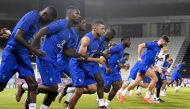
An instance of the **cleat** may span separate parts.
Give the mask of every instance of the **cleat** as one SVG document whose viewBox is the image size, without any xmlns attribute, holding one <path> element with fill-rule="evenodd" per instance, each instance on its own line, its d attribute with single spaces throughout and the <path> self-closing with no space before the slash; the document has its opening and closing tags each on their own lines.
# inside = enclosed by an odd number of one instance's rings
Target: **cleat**
<svg viewBox="0 0 190 109">
<path fill-rule="evenodd" d="M 104 106 L 99 106 L 99 108 L 97 109 L 108 109 Z"/>
<path fill-rule="evenodd" d="M 142 96 L 142 95 L 139 91 L 137 94 L 138 96 Z"/>
<path fill-rule="evenodd" d="M 154 101 L 149 98 L 144 98 L 144 102 L 145 100 L 146 102 L 151 104 L 156 103 Z"/>
<path fill-rule="evenodd" d="M 160 104 L 160 98 L 154 98 L 154 102 L 158 104 L 159 102 Z"/>
<path fill-rule="evenodd" d="M 21 98 L 25 91 L 22 89 L 22 85 L 25 83 L 18 83 L 17 86 L 17 90 L 15 96 L 16 94 L 16 101 L 19 102 L 20 102 Z"/>
<path fill-rule="evenodd" d="M 105 109 L 111 109 L 107 106 L 105 106 Z"/>
<path fill-rule="evenodd" d="M 119 100 L 122 105 L 124 102 L 125 97 L 120 93 L 119 96 L 120 99 Z"/>
<path fill-rule="evenodd" d="M 63 103 L 63 105 L 65 108 L 68 107 L 69 103 L 70 102 L 66 101 Z"/>
</svg>

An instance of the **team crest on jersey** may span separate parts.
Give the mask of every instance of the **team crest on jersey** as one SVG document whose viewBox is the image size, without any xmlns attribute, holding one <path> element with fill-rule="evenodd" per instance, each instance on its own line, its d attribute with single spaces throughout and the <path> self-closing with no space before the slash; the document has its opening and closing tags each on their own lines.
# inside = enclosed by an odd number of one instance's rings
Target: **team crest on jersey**
<svg viewBox="0 0 190 109">
<path fill-rule="evenodd" d="M 63 48 L 66 42 L 65 40 L 62 40 L 61 43 L 57 44 L 57 47 L 61 49 Z"/>
</svg>

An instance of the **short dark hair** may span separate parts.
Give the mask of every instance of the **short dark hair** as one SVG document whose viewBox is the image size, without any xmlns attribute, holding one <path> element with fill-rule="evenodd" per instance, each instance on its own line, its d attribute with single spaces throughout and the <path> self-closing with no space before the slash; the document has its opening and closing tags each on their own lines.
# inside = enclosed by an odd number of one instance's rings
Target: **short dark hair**
<svg viewBox="0 0 190 109">
<path fill-rule="evenodd" d="M 130 40 L 130 37 L 122 37 L 121 40 L 121 42 L 125 40 Z"/>
<path fill-rule="evenodd" d="M 77 10 L 78 12 L 79 8 L 77 7 L 72 5 L 66 8 L 66 14 L 70 13 L 70 11 Z"/>
<path fill-rule="evenodd" d="M 169 37 L 166 35 L 161 35 L 163 36 L 159 37 L 167 42 L 170 42 Z"/>
<path fill-rule="evenodd" d="M 49 7 L 45 7 L 49 10 L 50 10 L 50 12 L 53 18 L 57 18 L 57 9 L 56 8 L 52 6 L 47 6 Z"/>
<path fill-rule="evenodd" d="M 124 53 L 123 57 L 131 55 L 128 53 Z"/>
</svg>

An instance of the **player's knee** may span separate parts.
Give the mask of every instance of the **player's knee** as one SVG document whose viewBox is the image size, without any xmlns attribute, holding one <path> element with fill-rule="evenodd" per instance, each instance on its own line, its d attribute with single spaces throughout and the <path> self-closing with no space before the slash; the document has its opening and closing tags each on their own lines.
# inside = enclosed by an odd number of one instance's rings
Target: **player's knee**
<svg viewBox="0 0 190 109">
<path fill-rule="evenodd" d="M 104 80 L 101 80 L 97 81 L 98 88 L 99 87 L 104 87 Z"/>
<path fill-rule="evenodd" d="M 58 89 L 58 85 L 56 83 L 54 86 L 53 84 L 50 88 L 52 93 L 57 93 Z"/>
<path fill-rule="evenodd" d="M 82 95 L 84 91 L 81 89 L 76 89 L 75 92 L 77 95 Z"/>
<path fill-rule="evenodd" d="M 37 90 L 38 86 L 38 84 L 36 83 L 32 83 L 28 84 L 28 86 L 29 90 L 33 90 L 31 91 Z"/>
<path fill-rule="evenodd" d="M 113 89 L 114 91 L 118 91 L 121 87 L 118 85 L 114 86 Z"/>
<path fill-rule="evenodd" d="M 57 98 L 56 97 L 59 93 L 56 91 L 51 93 L 53 97 L 53 98 Z"/>
<path fill-rule="evenodd" d="M 96 92 L 96 90 L 91 90 L 90 89 L 89 94 L 95 94 Z"/>
<path fill-rule="evenodd" d="M 134 81 L 132 84 L 135 86 L 139 85 L 141 82 L 142 81 Z"/>
<path fill-rule="evenodd" d="M 89 89 L 89 93 L 92 94 L 96 93 L 97 89 L 96 87 L 92 87 L 90 88 Z"/>
<path fill-rule="evenodd" d="M 109 93 L 110 89 L 110 87 L 108 88 L 104 88 L 104 92 Z"/>
</svg>

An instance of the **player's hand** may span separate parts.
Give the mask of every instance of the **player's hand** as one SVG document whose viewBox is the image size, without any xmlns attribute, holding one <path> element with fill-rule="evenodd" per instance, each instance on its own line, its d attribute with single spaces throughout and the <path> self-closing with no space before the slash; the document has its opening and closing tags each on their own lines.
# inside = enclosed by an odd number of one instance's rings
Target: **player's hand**
<svg viewBox="0 0 190 109">
<path fill-rule="evenodd" d="M 78 52 L 79 57 L 78 58 L 79 61 L 83 61 L 87 60 L 88 56 L 89 55 L 83 55 L 79 53 Z"/>
<path fill-rule="evenodd" d="M 142 62 L 142 58 L 138 58 L 138 60 L 137 58 L 138 62 L 142 63 L 140 62 Z"/>
<path fill-rule="evenodd" d="M 104 66 L 101 64 L 99 64 L 99 67 L 102 68 Z"/>
<path fill-rule="evenodd" d="M 110 67 L 106 67 L 106 74 L 112 73 L 110 72 L 112 71 Z"/>
<path fill-rule="evenodd" d="M 98 58 L 98 63 L 101 64 L 105 63 L 106 61 L 107 60 L 103 57 L 99 57 L 101 58 Z"/>
<path fill-rule="evenodd" d="M 35 49 L 31 52 L 35 53 L 33 54 L 40 57 L 44 57 L 45 56 L 45 52 L 38 49 Z"/>
<path fill-rule="evenodd" d="M 85 61 L 87 59 L 84 57 L 83 57 L 76 58 L 80 61 Z"/>
</svg>

